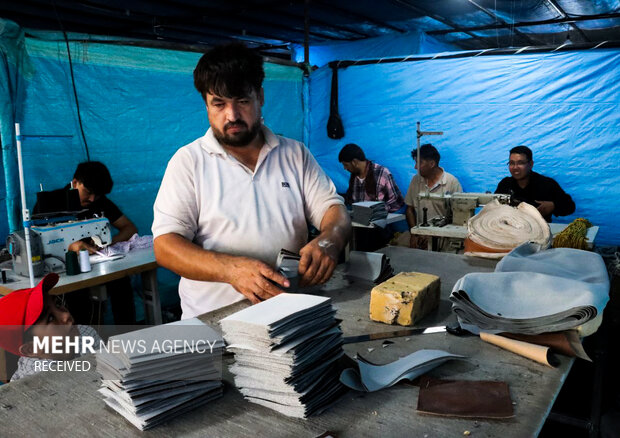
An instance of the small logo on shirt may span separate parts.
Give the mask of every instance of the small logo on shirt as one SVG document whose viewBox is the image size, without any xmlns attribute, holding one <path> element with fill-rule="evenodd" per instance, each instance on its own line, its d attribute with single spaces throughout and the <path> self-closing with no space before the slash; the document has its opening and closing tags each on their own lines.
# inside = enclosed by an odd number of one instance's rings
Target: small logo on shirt
<svg viewBox="0 0 620 438">
<path fill-rule="evenodd" d="M 283 188 L 290 188 L 290 186 L 288 182 L 283 181 L 281 184 Z"/>
</svg>

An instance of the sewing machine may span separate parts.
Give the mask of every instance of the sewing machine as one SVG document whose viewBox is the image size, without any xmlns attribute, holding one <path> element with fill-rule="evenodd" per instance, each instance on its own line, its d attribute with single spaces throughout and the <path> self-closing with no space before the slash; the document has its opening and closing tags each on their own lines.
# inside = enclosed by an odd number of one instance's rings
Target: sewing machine
<svg viewBox="0 0 620 438">
<path fill-rule="evenodd" d="M 35 277 L 42 276 L 46 265 L 50 271 L 64 270 L 65 266 L 65 258 L 69 245 L 73 242 L 87 238 L 92 238 L 98 246 L 103 247 L 111 244 L 111 234 L 110 223 L 107 218 L 94 218 L 92 219 L 50 223 L 43 225 L 32 225 L 30 237 L 33 267 Z M 26 244 L 23 230 L 8 235 L 7 242 L 7 247 L 12 257 L 14 272 L 28 278 L 28 262 L 26 252 Z"/>
<path fill-rule="evenodd" d="M 443 199 L 449 206 L 453 217 L 436 220 L 435 217 L 433 225 L 438 226 L 442 226 L 450 224 L 461 226 L 466 226 L 469 219 L 474 216 L 476 208 L 486 204 L 496 199 L 503 204 L 509 204 L 511 199 L 510 195 L 504 194 L 482 193 L 460 193 L 445 194 L 421 193 L 418 196 L 419 199 Z M 427 222 L 424 218 L 420 226 L 425 226 L 424 223 Z"/>
<path fill-rule="evenodd" d="M 428 240 L 428 248 L 433 247 L 433 241 L 437 241 L 437 238 L 447 238 L 441 248 L 436 245 L 438 250 L 449 251 L 457 251 L 462 248 L 462 241 L 467 237 L 467 223 L 469 219 L 475 215 L 475 211 L 478 207 L 486 204 L 496 199 L 501 203 L 509 204 L 511 200 L 510 195 L 503 194 L 481 193 L 456 193 L 447 194 L 436 193 L 420 193 L 418 196 L 418 206 L 420 206 L 420 200 L 424 199 L 439 200 L 443 200 L 449 208 L 448 211 L 451 216 L 445 217 L 441 216 L 426 219 L 426 208 L 422 208 L 422 219 L 416 226 L 411 228 L 410 232 L 416 235 L 430 237 Z"/>
</svg>

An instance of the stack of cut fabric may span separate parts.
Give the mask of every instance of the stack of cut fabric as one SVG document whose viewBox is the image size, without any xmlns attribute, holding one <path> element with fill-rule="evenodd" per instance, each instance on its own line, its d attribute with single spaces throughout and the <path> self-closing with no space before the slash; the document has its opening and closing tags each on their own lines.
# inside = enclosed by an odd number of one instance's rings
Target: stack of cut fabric
<svg viewBox="0 0 620 438">
<path fill-rule="evenodd" d="M 357 251 L 350 251 L 349 256 L 349 261 L 346 268 L 346 274 L 349 276 L 371 281 L 376 283 L 380 283 L 394 276 L 394 270 L 391 265 L 389 257 L 381 253 Z"/>
<path fill-rule="evenodd" d="M 373 222 L 384 219 L 386 218 L 388 213 L 384 202 L 378 201 L 365 201 L 352 204 L 352 221 L 364 225 L 369 225 Z"/>
<path fill-rule="evenodd" d="M 222 396 L 221 370 L 222 338 L 214 330 L 197 319 L 190 319 L 175 323 L 163 325 L 110 337 L 108 341 L 108 351 L 97 352 L 97 370 L 102 377 L 102 385 L 99 391 L 103 396 L 107 405 L 122 415 L 137 428 L 144 430 L 174 418 L 183 413 Z"/>
<path fill-rule="evenodd" d="M 602 312 L 609 298 L 609 281 L 604 261 L 601 256 L 593 252 L 564 248 L 544 250 L 537 244 L 527 243 L 516 248 L 500 261 L 494 273 L 470 273 L 458 280 L 451 293 L 452 309 L 456 314 L 461 327 L 474 333 L 485 331 L 495 333 L 504 332 L 526 334 L 535 334 L 558 331 L 575 328 L 593 319 Z"/>
<path fill-rule="evenodd" d="M 276 264 L 276 268 L 278 272 L 288 279 L 290 284 L 288 288 L 285 288 L 278 284 L 280 288 L 287 292 L 296 292 L 299 287 L 299 263 L 301 258 L 299 254 L 289 251 L 285 249 L 281 249 L 277 257 Z"/>
<path fill-rule="evenodd" d="M 289 416 L 303 418 L 321 412 L 332 404 L 346 390 L 339 381 L 340 370 L 337 363 L 344 353 L 342 347 L 342 334 L 329 298 L 302 294 L 290 294 L 284 293 L 224 318 L 221 323 L 228 350 L 235 353 L 235 364 L 229 368 L 234 376 L 236 386 L 247 400 L 270 408 Z"/>
<path fill-rule="evenodd" d="M 465 255 L 496 259 L 502 258 L 516 247 L 525 242 L 534 242 L 547 249 L 551 245 L 552 237 L 551 232 L 548 224 L 535 207 L 522 201 L 517 208 L 504 204 L 500 204 L 496 199 L 484 206 L 480 212 L 469 220 L 467 225 L 468 233 L 465 243 Z"/>
</svg>

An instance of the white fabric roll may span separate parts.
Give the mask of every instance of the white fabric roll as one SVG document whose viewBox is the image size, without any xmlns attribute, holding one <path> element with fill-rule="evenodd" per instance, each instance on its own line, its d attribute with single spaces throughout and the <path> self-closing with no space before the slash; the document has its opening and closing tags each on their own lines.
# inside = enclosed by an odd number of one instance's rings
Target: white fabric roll
<svg viewBox="0 0 620 438">
<path fill-rule="evenodd" d="M 476 245 L 488 248 L 490 252 L 478 251 L 467 251 L 465 255 L 472 255 L 499 258 L 524 242 L 535 242 L 545 249 L 550 247 L 552 240 L 552 235 L 548 224 L 536 208 L 529 204 L 522 202 L 517 208 L 504 204 L 500 204 L 496 199 L 484 206 L 482 210 L 468 221 L 468 239 Z"/>
</svg>

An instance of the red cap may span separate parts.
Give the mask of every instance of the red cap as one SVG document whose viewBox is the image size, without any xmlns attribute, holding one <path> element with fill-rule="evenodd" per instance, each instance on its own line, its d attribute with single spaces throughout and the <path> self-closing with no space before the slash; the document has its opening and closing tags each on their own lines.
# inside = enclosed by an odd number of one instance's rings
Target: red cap
<svg viewBox="0 0 620 438">
<path fill-rule="evenodd" d="M 23 342 L 23 335 L 37 320 L 41 315 L 43 308 L 43 293 L 49 291 L 55 286 L 59 279 L 58 273 L 50 273 L 43 278 L 34 288 L 25 289 L 14 291 L 5 296 L 0 299 L 0 347 L 16 355 L 20 355 L 19 349 Z"/>
</svg>

